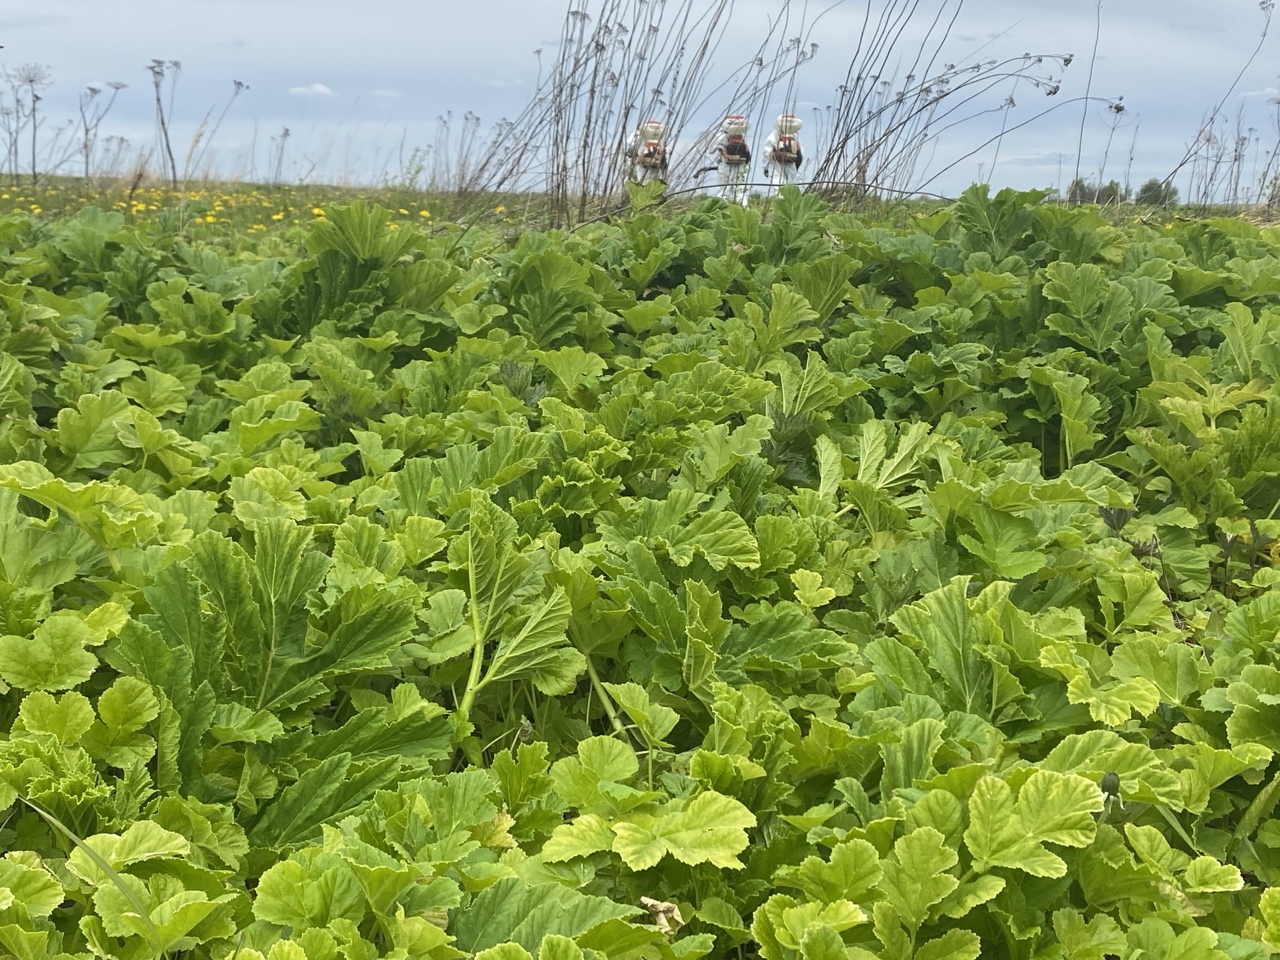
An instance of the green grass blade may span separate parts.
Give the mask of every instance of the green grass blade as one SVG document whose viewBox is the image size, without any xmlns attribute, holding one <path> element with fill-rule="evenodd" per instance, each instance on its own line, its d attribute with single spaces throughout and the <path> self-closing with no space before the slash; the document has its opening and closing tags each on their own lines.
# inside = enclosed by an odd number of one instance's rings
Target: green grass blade
<svg viewBox="0 0 1280 960">
<path fill-rule="evenodd" d="M 25 797 L 19 796 L 19 800 L 43 818 L 53 827 L 64 835 L 79 849 L 84 852 L 117 888 L 142 919 L 151 937 L 153 946 L 157 948 L 162 956 L 167 956 L 166 952 L 159 947 L 162 941 L 160 933 L 154 924 L 147 907 L 123 881 L 119 873 L 102 857 L 56 817 Z"/>
</svg>

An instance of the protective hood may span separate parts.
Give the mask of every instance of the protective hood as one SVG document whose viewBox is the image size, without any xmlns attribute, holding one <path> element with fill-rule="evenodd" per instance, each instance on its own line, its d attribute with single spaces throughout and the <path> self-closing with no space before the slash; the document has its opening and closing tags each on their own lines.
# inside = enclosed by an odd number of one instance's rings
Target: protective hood
<svg viewBox="0 0 1280 960">
<path fill-rule="evenodd" d="M 792 114 L 783 114 L 776 119 L 774 126 L 775 132 L 781 135 L 794 135 L 799 132 L 802 126 L 802 122 L 799 118 Z"/>
</svg>

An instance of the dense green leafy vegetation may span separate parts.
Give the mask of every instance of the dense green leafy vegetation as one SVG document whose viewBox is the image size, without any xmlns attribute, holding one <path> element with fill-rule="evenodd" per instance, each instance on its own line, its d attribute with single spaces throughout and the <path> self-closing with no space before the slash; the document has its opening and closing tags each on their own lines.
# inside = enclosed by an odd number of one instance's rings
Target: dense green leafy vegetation
<svg viewBox="0 0 1280 960">
<path fill-rule="evenodd" d="M 1272 817 L 1280 792 L 1280 520 L 1280 233 L 1229 220 L 1123 230 L 1024 193 L 974 191 L 905 231 L 880 228 L 789 191 L 767 215 L 711 201 L 691 212 L 496 243 L 479 231 L 428 236 L 360 203 L 269 237 L 186 235 L 171 217 L 135 224 L 92 209 L 52 222 L 0 219 L 0 723 L 0 952 L 19 957 L 189 955 L 287 960 L 763 957 L 767 960 L 1042 958 L 1264 958 L 1280 940 L 1280 820 Z"/>
</svg>

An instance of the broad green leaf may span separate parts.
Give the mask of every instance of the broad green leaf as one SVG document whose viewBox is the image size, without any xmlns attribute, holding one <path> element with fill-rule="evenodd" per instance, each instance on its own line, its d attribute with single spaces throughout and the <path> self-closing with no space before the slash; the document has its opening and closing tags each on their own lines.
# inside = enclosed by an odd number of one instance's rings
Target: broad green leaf
<svg viewBox="0 0 1280 960">
<path fill-rule="evenodd" d="M 1261 894 L 1258 908 L 1261 918 L 1265 922 L 1267 930 L 1267 937 L 1273 944 L 1280 940 L 1280 888 L 1270 887 Z"/>
<path fill-rule="evenodd" d="M 530 354 L 554 374 L 566 390 L 573 390 L 580 386 L 589 386 L 595 383 L 608 366 L 607 361 L 595 354 L 584 351 L 579 345 L 561 347 L 554 351 L 532 350 Z"/>
<path fill-rule="evenodd" d="M 1053 929 L 1060 943 L 1069 951 L 1069 955 L 1079 957 L 1083 960 L 1103 960 L 1105 955 L 1120 953 L 1125 947 L 1126 943 L 1123 931 L 1113 918 L 1105 914 L 1096 915 L 1087 922 L 1079 911 L 1068 907 L 1054 912 L 1052 916 Z"/>
<path fill-rule="evenodd" d="M 966 916 L 977 907 L 996 898 L 1006 887 L 1005 878 L 987 874 L 978 877 L 972 881 L 961 885 L 944 899 L 934 910 L 939 913 L 955 919 L 960 919 Z"/>
<path fill-rule="evenodd" d="M 1232 892 L 1242 889 L 1243 881 L 1239 869 L 1233 865 L 1221 863 L 1209 856 L 1200 856 L 1191 861 L 1187 867 L 1182 879 L 1187 891 L 1193 893 Z"/>
<path fill-rule="evenodd" d="M 115 913 L 114 897 L 104 891 L 97 899 L 97 907 L 107 930 L 117 935 L 127 932 L 146 937 L 160 949 L 167 951 L 188 948 L 205 939 L 211 939 L 235 927 L 226 923 L 221 930 L 215 926 L 208 937 L 200 935 L 198 929 L 220 913 L 229 914 L 229 893 L 221 903 L 209 901 L 202 891 L 185 891 L 155 903 L 150 910 L 150 925 L 136 914 L 125 910 Z"/>
<path fill-rule="evenodd" d="M 113 870 L 120 871 L 132 865 L 157 859 L 183 858 L 190 853 L 190 844 L 185 838 L 150 821 L 140 820 L 130 825 L 122 834 L 98 834 L 85 838 L 83 843 L 101 857 Z M 108 878 L 85 850 L 77 846 L 68 859 L 68 867 L 87 881 L 102 886 L 108 883 Z"/>
<path fill-rule="evenodd" d="M 1141 716 L 1149 716 L 1160 704 L 1160 694 L 1156 685 L 1143 676 L 1094 687 L 1085 673 L 1081 673 L 1070 681 L 1067 689 L 1070 702 L 1088 704 L 1090 715 L 1098 722 L 1112 727 L 1123 725 L 1135 713 Z"/>
<path fill-rule="evenodd" d="M 1075 773 L 1097 783 L 1106 772 L 1114 772 L 1120 777 L 1120 793 L 1125 801 L 1132 799 L 1147 803 L 1158 803 L 1176 810 L 1182 807 L 1181 783 L 1178 777 L 1148 745 L 1127 741 L 1115 732 L 1106 730 L 1092 730 L 1086 733 L 1066 735 L 1039 765 L 1043 770 L 1064 773 Z"/>
<path fill-rule="evenodd" d="M 556 792 L 569 804 L 585 811 L 618 797 L 626 791 L 618 789 L 639 772 L 639 762 L 634 751 L 626 742 L 610 737 L 592 737 L 579 743 L 576 757 L 566 757 L 553 764 L 550 769 L 550 779 Z"/>
<path fill-rule="evenodd" d="M 1088 263 L 1079 265 L 1057 260 L 1044 270 L 1049 279 L 1044 288 L 1044 296 L 1060 304 L 1063 311 L 1050 314 L 1045 320 L 1046 326 L 1079 344 L 1100 357 L 1111 349 L 1121 328 L 1129 319 L 1132 296 L 1126 288 L 1108 281 L 1101 267 Z"/>
<path fill-rule="evenodd" d="M 695 797 L 686 804 L 673 805 L 657 815 L 637 815 L 637 819 L 612 824 L 616 837 L 612 848 L 632 870 L 642 870 L 654 866 L 669 854 L 683 863 L 691 865 L 708 862 L 723 869 L 741 869 L 743 865 L 736 857 L 748 846 L 746 830 L 756 825 L 756 817 L 737 800 L 714 792 L 706 792 Z"/>
<path fill-rule="evenodd" d="M 399 769 L 399 760 L 393 757 L 353 767 L 350 754 L 341 753 L 327 759 L 304 774 L 277 796 L 250 831 L 250 841 L 259 845 L 300 843 L 319 835 L 321 825 L 338 819 L 353 812 L 373 795 L 374 791 L 391 783 Z"/>
<path fill-rule="evenodd" d="M 862 264 L 845 254 L 838 253 L 812 261 L 791 263 L 788 273 L 798 289 L 815 311 L 817 321 L 825 322 L 854 291 L 849 279 Z"/>
<path fill-rule="evenodd" d="M 539 947 L 538 960 L 582 960 L 583 956 L 582 949 L 572 940 L 562 935 L 556 934 L 551 934 L 544 937 Z"/>
<path fill-rule="evenodd" d="M 943 835 L 931 827 L 922 827 L 898 839 L 894 844 L 892 857 L 882 863 L 883 875 L 880 886 L 902 919 L 913 932 L 928 918 L 929 909 L 955 890 L 959 881 L 948 872 L 958 863 L 958 853 L 946 845 Z"/>
<path fill-rule="evenodd" d="M 856 904 L 842 900 L 829 903 L 798 903 L 791 897 L 775 894 L 756 910 L 751 926 L 752 935 L 760 947 L 760 954 L 770 960 L 779 960 L 806 949 L 818 951 L 815 955 L 830 959 L 844 955 L 839 933 L 866 922 L 866 914 Z M 827 936 L 815 935 L 817 930 L 827 930 Z"/>
<path fill-rule="evenodd" d="M 372 476 L 379 476 L 386 473 L 399 463 L 404 454 L 403 450 L 386 447 L 382 435 L 370 431 L 352 430 L 352 434 L 356 439 L 358 448 L 367 473 Z"/>
<path fill-rule="evenodd" d="M 254 914 L 258 919 L 292 928 L 295 936 L 310 927 L 324 927 L 337 918 L 360 920 L 364 914 L 364 898 L 355 876 L 339 857 L 331 853 L 308 856 L 304 861 L 293 859 L 276 864 L 262 874 L 254 901 Z"/>
<path fill-rule="evenodd" d="M 209 734 L 220 744 L 235 743 L 269 743 L 285 731 L 278 717 L 266 711 L 254 711 L 239 703 L 218 704 L 214 712 Z"/>
<path fill-rule="evenodd" d="M 465 911 L 461 910 L 451 926 L 458 948 L 473 953 L 507 942 L 520 945 L 527 951 L 537 952 L 544 938 L 551 934 L 574 939 L 607 920 L 628 918 L 640 913 L 639 908 L 613 902 L 603 897 L 586 895 L 558 884 L 528 885 L 516 877 L 501 878 L 477 895 Z"/>
<path fill-rule="evenodd" d="M 828 586 L 823 586 L 822 575 L 816 572 L 802 569 L 794 571 L 791 575 L 791 579 L 796 591 L 796 599 L 807 608 L 812 609 L 824 606 L 836 598 L 836 591 Z"/>
<path fill-rule="evenodd" d="M 722 570 L 731 565 L 744 569 L 753 569 L 759 566 L 760 558 L 758 546 L 745 522 L 738 514 L 727 512 L 709 512 L 701 514 L 670 538 L 668 549 L 671 558 L 678 566 L 688 566 L 697 554 L 704 557 L 714 570 Z"/>
<path fill-rule="evenodd" d="M 623 684 L 605 683 L 605 688 L 640 731 L 650 745 L 665 746 L 665 737 L 674 729 L 680 718 L 676 711 L 661 704 L 654 703 L 645 689 L 637 684 L 628 682 Z"/>
<path fill-rule="evenodd" d="M 19 715 L 26 729 L 32 732 L 48 734 L 56 737 L 66 746 L 74 745 L 93 725 L 94 713 L 89 700 L 77 692 L 68 692 L 56 698 L 46 692 L 31 693 L 23 699 L 19 709 Z"/>
<path fill-rule="evenodd" d="M 20 689 L 49 691 L 66 690 L 87 681 L 98 665 L 98 658 L 85 648 L 100 641 L 94 631 L 78 617 L 54 615 L 37 627 L 32 637 L 27 638 L 11 635 L 0 637 L 0 676 L 9 684 Z"/>
<path fill-rule="evenodd" d="M 978 534 L 978 539 L 963 533 L 958 539 L 973 555 L 981 560 L 998 576 L 1017 580 L 1039 571 L 1048 560 L 1047 555 L 1035 548 L 1040 540 L 1035 526 L 1029 519 L 994 510 L 976 503 L 969 510 L 969 518 Z"/>
<path fill-rule="evenodd" d="M 40 860 L 32 855 L 14 852 L 6 855 L 0 862 L 0 890 L 7 890 L 16 902 L 21 904 L 30 917 L 49 917 L 65 898 L 64 889 L 51 872 Z"/>
<path fill-rule="evenodd" d="M 532 954 L 519 944 L 509 942 L 479 951 L 475 954 L 476 960 L 533 960 Z"/>
<path fill-rule="evenodd" d="M 0 485 L 36 502 L 48 510 L 65 516 L 97 544 L 113 567 L 119 564 L 117 549 L 135 546 L 151 539 L 157 533 L 159 517 L 146 503 L 141 495 L 125 485 L 100 482 L 74 483 L 54 476 L 45 466 L 28 460 L 0 465 Z"/>
<path fill-rule="evenodd" d="M 843 452 L 825 433 L 815 441 L 815 452 L 818 458 L 819 476 L 818 494 L 820 498 L 834 502 L 841 482 L 844 478 Z"/>
<path fill-rule="evenodd" d="M 726 931 L 747 936 L 749 932 L 744 924 L 741 916 L 737 910 L 725 900 L 715 897 L 708 897 L 703 900 L 698 910 L 697 916 L 705 922 Z"/>
<path fill-rule="evenodd" d="M 159 705 L 149 684 L 132 677 L 122 677 L 114 682 L 100 697 L 97 706 L 99 717 L 108 728 L 125 732 L 136 731 L 158 716 Z"/>
<path fill-rule="evenodd" d="M 1161 641 L 1151 637 L 1128 637 L 1112 654 L 1111 674 L 1118 679 L 1125 680 L 1142 677 L 1154 684 L 1159 691 L 1161 700 L 1172 704 L 1183 703 L 1199 692 L 1203 667 L 1194 650 L 1182 643 Z"/>
<path fill-rule="evenodd" d="M 595 814 L 583 814 L 572 821 L 558 826 L 542 847 L 541 856 L 545 862 L 561 862 L 611 849 L 616 837 L 608 820 Z"/>
<path fill-rule="evenodd" d="M 939 938 L 923 943 L 915 953 L 915 960 L 976 960 L 981 954 L 981 941 L 972 931 L 961 929 L 948 930 Z"/>
<path fill-rule="evenodd" d="M 995 584 L 987 588 L 982 597 L 971 599 L 967 596 L 970 579 L 961 576 L 940 590 L 933 591 L 914 604 L 904 607 L 893 616 L 893 622 L 904 634 L 916 638 L 928 653 L 930 666 L 942 676 L 950 690 L 952 702 L 965 712 L 983 714 L 990 709 L 992 670 L 990 663 L 981 655 L 982 648 L 998 642 L 998 624 L 985 607 L 1007 593 L 1007 586 Z"/>
<path fill-rule="evenodd" d="M 807 857 L 799 866 L 786 868 L 778 872 L 778 881 L 784 885 L 799 888 L 809 899 L 826 902 L 842 899 L 858 902 L 879 886 L 882 874 L 882 865 L 875 847 L 865 840 L 853 838 L 839 844 L 831 850 L 829 862 L 815 856 Z"/>
<path fill-rule="evenodd" d="M 391 941 L 396 948 L 405 950 L 412 956 L 426 956 L 436 960 L 459 960 L 464 954 L 449 945 L 454 938 L 447 934 L 437 925 L 420 916 L 407 916 L 402 905 L 398 906 L 395 914 L 388 923 Z M 273 955 L 269 960 L 277 960 Z M 304 956 L 295 960 L 305 960 Z"/>
<path fill-rule="evenodd" d="M 585 658 L 578 650 L 568 647 L 565 633 L 572 614 L 572 605 L 563 592 L 557 588 L 546 600 L 534 605 L 516 632 L 502 636 L 485 672 L 482 684 L 503 680 L 530 679 L 540 691 L 550 695 L 566 694 L 570 691 L 586 666 Z"/>
<path fill-rule="evenodd" d="M 115 766 L 124 767 L 150 760 L 156 748 L 155 740 L 137 732 L 160 715 L 160 704 L 149 683 L 133 677 L 120 677 L 99 698 L 98 711 L 101 722 L 94 724 L 85 737 L 84 746 L 92 754 Z"/>
<path fill-rule="evenodd" d="M 1095 824 L 1092 814 L 1102 809 L 1102 795 L 1098 786 L 1082 777 L 1038 770 L 1024 782 L 1016 800 L 1008 783 L 994 776 L 987 776 L 978 781 L 969 803 L 970 824 L 964 835 L 965 842 L 975 861 L 975 868 L 984 871 L 994 866 L 1018 869 L 1036 876 L 1061 877 L 1066 873 L 1066 862 L 1045 847 L 1046 843 L 1074 847 L 1087 846 L 1094 836 Z"/>
<path fill-rule="evenodd" d="M 77 470 L 127 462 L 131 458 L 119 438 L 116 426 L 129 416 L 129 402 L 119 391 L 109 390 L 98 394 L 86 394 L 78 400 L 75 408 L 65 407 L 58 413 L 56 434 L 58 446 L 70 457 L 70 469 Z"/>
</svg>

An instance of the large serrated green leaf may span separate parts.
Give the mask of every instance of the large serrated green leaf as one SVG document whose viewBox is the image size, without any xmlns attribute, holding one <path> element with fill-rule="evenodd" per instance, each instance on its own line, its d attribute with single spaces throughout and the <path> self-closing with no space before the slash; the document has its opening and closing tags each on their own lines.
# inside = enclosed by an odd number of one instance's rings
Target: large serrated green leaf
<svg viewBox="0 0 1280 960">
<path fill-rule="evenodd" d="M 634 820 L 626 820 L 612 824 L 615 837 L 612 848 L 632 870 L 642 870 L 654 866 L 668 854 L 683 863 L 693 865 L 708 862 L 724 869 L 740 869 L 743 865 L 736 856 L 747 847 L 746 829 L 756 826 L 756 817 L 737 800 L 714 792 L 706 792 L 695 797 L 684 806 Z"/>
<path fill-rule="evenodd" d="M 459 913 L 450 928 L 460 949 L 474 953 L 505 942 L 518 944 L 529 952 L 537 951 L 544 938 L 554 934 L 573 939 L 607 920 L 628 918 L 640 913 L 639 908 L 613 902 L 603 897 L 586 895 L 557 884 L 529 885 L 514 877 L 502 878 L 480 893 L 465 911 Z"/>
<path fill-rule="evenodd" d="M 979 780 L 970 799 L 970 824 L 964 835 L 966 845 L 975 859 L 975 868 L 985 871 L 993 867 L 1006 867 L 1045 877 L 1062 877 L 1066 872 L 1066 862 L 1045 847 L 1045 843 L 1074 847 L 1084 847 L 1093 839 L 1095 824 L 1092 814 L 1102 809 L 1102 795 L 1098 786 L 1082 777 L 1039 770 L 1024 781 L 1016 800 L 1008 784 L 994 775 Z"/>
</svg>

